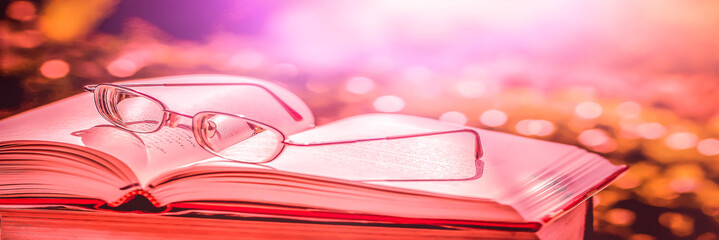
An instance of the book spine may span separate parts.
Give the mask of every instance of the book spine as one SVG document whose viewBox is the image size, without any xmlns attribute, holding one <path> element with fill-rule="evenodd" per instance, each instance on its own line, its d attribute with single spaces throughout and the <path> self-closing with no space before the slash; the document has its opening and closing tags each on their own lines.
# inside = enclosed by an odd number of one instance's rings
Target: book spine
<svg viewBox="0 0 719 240">
<path fill-rule="evenodd" d="M 113 207 L 117 207 L 127 202 L 137 196 L 142 196 L 149 200 L 152 205 L 159 208 L 161 206 L 157 199 L 149 193 L 146 191 L 141 189 L 139 190 L 134 190 L 127 193 L 117 200 L 108 204 L 108 206 Z"/>
</svg>

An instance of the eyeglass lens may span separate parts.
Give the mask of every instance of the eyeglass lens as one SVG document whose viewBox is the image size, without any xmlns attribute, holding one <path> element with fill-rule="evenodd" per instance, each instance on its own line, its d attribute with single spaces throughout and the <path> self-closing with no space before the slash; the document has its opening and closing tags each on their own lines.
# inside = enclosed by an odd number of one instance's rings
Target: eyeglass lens
<svg viewBox="0 0 719 240">
<path fill-rule="evenodd" d="M 162 105 L 154 100 L 142 95 L 129 90 L 112 86 L 100 85 L 95 90 L 95 97 L 98 108 L 101 115 L 114 124 L 127 129 L 131 131 L 143 133 L 152 132 L 160 128 L 164 117 L 164 109 Z"/>
<path fill-rule="evenodd" d="M 273 159 L 282 149 L 284 145 L 281 143 L 284 139 L 280 133 L 265 126 L 260 123 L 232 115 L 212 112 L 201 112 L 194 116 L 193 121 L 194 131 L 195 137 L 198 141 L 205 149 L 218 155 L 224 158 L 244 162 L 250 162 L 254 163 L 265 162 Z"/>
</svg>

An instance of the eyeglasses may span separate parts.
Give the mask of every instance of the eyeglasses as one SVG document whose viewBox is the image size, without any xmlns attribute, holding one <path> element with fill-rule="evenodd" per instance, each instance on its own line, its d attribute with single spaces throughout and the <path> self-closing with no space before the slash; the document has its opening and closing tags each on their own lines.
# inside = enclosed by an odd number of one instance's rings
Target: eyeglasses
<svg viewBox="0 0 719 240">
<path fill-rule="evenodd" d="M 192 116 L 169 110 L 167 106 L 156 98 L 132 89 L 142 87 L 187 87 L 210 86 L 242 86 L 258 88 L 272 97 L 289 115 L 295 121 L 300 121 L 304 118 L 275 94 L 263 85 L 252 83 L 167 83 L 163 84 L 97 84 L 84 86 L 85 90 L 93 93 L 95 105 L 100 115 L 108 121 L 118 127 L 136 133 L 152 133 L 160 130 L 163 126 L 176 127 L 180 117 L 190 118 L 192 122 L 191 130 L 198 144 L 207 151 L 217 156 L 231 160 L 248 163 L 266 163 L 275 159 L 282 151 L 286 145 L 306 147 L 376 141 L 413 138 L 447 134 L 468 133 L 473 135 L 474 147 L 474 161 L 478 160 L 482 153 L 479 135 L 476 131 L 469 129 L 462 129 L 414 134 L 349 140 L 307 143 L 297 143 L 287 140 L 285 134 L 278 129 L 269 125 L 242 115 L 211 111 L 201 111 Z"/>
</svg>

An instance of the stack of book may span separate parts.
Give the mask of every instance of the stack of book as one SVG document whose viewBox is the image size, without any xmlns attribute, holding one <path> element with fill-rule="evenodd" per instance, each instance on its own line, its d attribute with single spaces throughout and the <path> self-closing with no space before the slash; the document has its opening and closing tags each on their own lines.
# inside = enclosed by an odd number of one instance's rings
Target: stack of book
<svg viewBox="0 0 719 240">
<path fill-rule="evenodd" d="M 157 121 L 162 127 L 145 133 L 113 125 L 108 115 L 101 116 L 96 109 L 106 103 L 97 99 L 99 94 L 80 94 L 0 121 L 0 233 L 4 237 L 46 238 L 76 236 L 151 238 L 257 236 L 284 238 L 291 237 L 401 238 L 418 237 L 512 239 L 575 239 L 584 237 L 592 206 L 586 201 L 626 170 L 626 166 L 616 166 L 599 156 L 576 147 L 442 122 L 432 119 L 396 114 L 372 114 L 355 116 L 321 126 L 314 126 L 314 118 L 309 108 L 294 94 L 270 82 L 250 78 L 215 75 L 188 75 L 139 80 L 122 83 L 126 88 L 136 88 L 164 105 L 166 115 Z M 248 124 L 255 131 L 246 139 L 260 138 L 271 131 L 282 138 L 266 160 L 256 163 L 227 158 L 213 143 L 202 140 L 200 136 L 224 133 L 210 121 L 198 116 L 208 112 L 236 114 L 263 124 Z M 196 83 L 215 83 L 191 87 L 171 87 Z M 242 152 L 256 152 L 251 144 Z M 115 102 L 124 99 L 115 95 Z"/>
</svg>

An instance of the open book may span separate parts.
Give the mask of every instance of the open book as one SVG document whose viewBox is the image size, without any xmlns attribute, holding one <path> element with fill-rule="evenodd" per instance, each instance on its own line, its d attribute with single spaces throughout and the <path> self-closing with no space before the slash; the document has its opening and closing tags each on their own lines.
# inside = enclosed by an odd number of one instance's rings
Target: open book
<svg viewBox="0 0 719 240">
<path fill-rule="evenodd" d="M 457 133 L 393 139 L 384 137 L 463 129 L 467 127 L 425 118 L 395 114 L 372 114 L 355 116 L 317 127 L 310 109 L 296 96 L 284 89 L 268 82 L 249 78 L 212 75 L 190 75 L 131 81 L 136 84 L 165 83 L 240 82 L 260 84 L 268 89 L 301 117 L 293 117 L 265 91 L 258 88 L 223 86 L 188 87 L 146 87 L 141 91 L 160 100 L 174 111 L 190 115 L 202 111 L 240 113 L 281 130 L 294 145 L 285 146 L 281 153 L 271 161 L 260 164 L 245 163 L 218 157 L 199 146 L 193 134 L 191 120 L 185 119 L 152 133 L 134 133 L 112 125 L 97 113 L 92 93 L 83 93 L 0 121 L 0 203 L 5 206 L 52 205 L 104 208 L 121 206 L 132 198 L 145 197 L 164 214 L 195 213 L 233 213 L 243 216 L 269 216 L 298 219 L 320 219 L 324 221 L 346 221 L 512 229 L 535 231 L 582 203 L 625 171 L 627 166 L 616 166 L 599 156 L 571 146 L 472 128 L 481 138 L 482 155 L 477 159 L 475 134 Z M 303 143 L 330 142 L 347 142 L 343 144 L 303 146 Z M 376 141 L 352 142 L 356 139 L 385 139 Z"/>
</svg>

